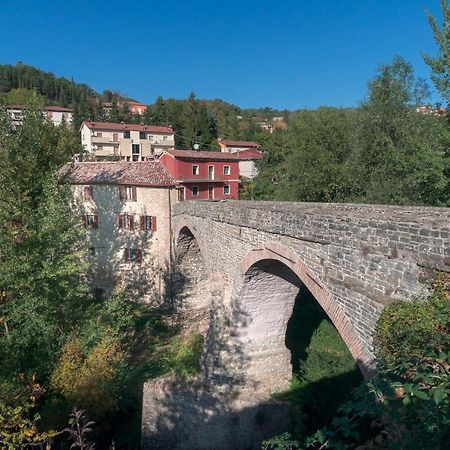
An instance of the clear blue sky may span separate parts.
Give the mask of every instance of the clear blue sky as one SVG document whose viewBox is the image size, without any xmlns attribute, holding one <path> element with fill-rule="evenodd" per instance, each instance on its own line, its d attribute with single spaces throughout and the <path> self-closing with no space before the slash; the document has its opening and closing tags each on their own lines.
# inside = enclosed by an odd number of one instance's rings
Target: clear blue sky
<svg viewBox="0 0 450 450">
<path fill-rule="evenodd" d="M 2 0 L 0 11 L 0 64 L 14 64 L 19 61 L 89 85 L 97 90 L 112 89 L 147 103 L 153 102 L 156 96 L 184 98 L 193 90 L 199 98 L 219 98 L 243 107 L 314 108 L 321 105 L 354 106 L 365 96 L 367 80 L 374 75 L 376 66 L 390 61 L 397 53 L 412 63 L 418 75 L 429 77 L 429 70 L 422 61 L 421 51 L 435 53 L 436 48 L 426 17 L 426 9 L 440 18 L 439 0 L 228 0 L 222 1 L 192 0 L 128 0 Z"/>
</svg>

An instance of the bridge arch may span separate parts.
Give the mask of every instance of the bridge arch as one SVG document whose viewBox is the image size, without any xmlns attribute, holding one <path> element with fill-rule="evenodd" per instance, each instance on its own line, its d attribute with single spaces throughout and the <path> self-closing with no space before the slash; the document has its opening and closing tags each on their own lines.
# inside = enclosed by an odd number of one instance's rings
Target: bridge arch
<svg viewBox="0 0 450 450">
<path fill-rule="evenodd" d="M 204 301 L 199 301 L 199 292 L 208 278 L 207 266 L 205 262 L 204 254 L 201 249 L 201 244 L 193 227 L 187 225 L 183 225 L 176 230 L 176 234 L 172 274 L 172 288 L 173 306 L 177 309 L 189 309 L 204 306 Z"/>
<path fill-rule="evenodd" d="M 350 321 L 329 290 L 292 250 L 277 242 L 267 242 L 261 246 L 253 249 L 240 261 L 240 285 L 239 294 L 234 301 L 235 334 L 239 342 L 240 353 L 246 355 L 246 371 L 260 387 L 258 391 L 269 393 L 285 389 L 289 384 L 292 372 L 290 351 L 285 347 L 285 338 L 287 323 L 292 314 L 295 298 L 303 285 L 308 289 L 327 314 L 352 354 L 364 376 L 371 376 L 373 368 L 373 360 L 364 347 Z"/>
</svg>

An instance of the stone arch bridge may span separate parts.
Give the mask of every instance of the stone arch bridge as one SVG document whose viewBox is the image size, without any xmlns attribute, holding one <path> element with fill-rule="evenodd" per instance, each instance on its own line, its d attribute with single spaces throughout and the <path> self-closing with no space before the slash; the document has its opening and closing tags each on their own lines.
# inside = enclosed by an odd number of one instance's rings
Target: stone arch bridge
<svg viewBox="0 0 450 450">
<path fill-rule="evenodd" d="M 269 434 L 282 428 L 286 410 L 271 401 L 273 394 L 287 389 L 291 376 L 290 352 L 285 345 L 286 324 L 291 315 L 297 293 L 304 287 L 308 288 L 333 322 L 358 364 L 363 374 L 369 376 L 373 368 L 372 338 L 377 320 L 384 306 L 399 298 L 413 298 L 427 293 L 427 281 L 438 271 L 450 272 L 450 209 L 366 205 L 228 201 L 224 202 L 183 202 L 173 207 L 173 235 L 176 252 L 180 258 L 189 255 L 189 262 L 196 260 L 195 270 L 222 280 L 222 292 L 218 299 L 213 299 L 199 385 L 189 391 L 174 395 L 172 401 L 150 389 L 144 392 L 143 441 L 155 445 L 166 430 L 171 428 L 172 448 L 177 448 L 176 442 L 185 442 L 178 448 L 256 448 L 265 434 L 255 426 L 254 418 L 270 404 L 270 420 L 266 420 L 264 432 Z M 189 426 L 173 425 L 180 416 L 197 422 L 195 433 L 188 433 Z M 164 407 L 154 408 L 156 398 Z M 151 407 L 159 414 L 159 419 L 150 411 Z M 183 405 L 183 413 L 173 411 Z"/>
</svg>

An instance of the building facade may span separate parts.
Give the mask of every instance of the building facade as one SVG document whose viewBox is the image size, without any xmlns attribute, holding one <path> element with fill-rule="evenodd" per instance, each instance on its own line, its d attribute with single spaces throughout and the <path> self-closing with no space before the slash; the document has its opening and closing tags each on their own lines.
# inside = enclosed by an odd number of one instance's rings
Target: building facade
<svg viewBox="0 0 450 450">
<path fill-rule="evenodd" d="M 153 158 L 164 150 L 173 148 L 175 143 L 174 138 L 174 130 L 170 127 L 162 127 L 146 125 L 115 123 L 107 123 L 86 121 L 82 123 L 80 130 L 82 145 L 87 156 L 98 161 L 113 159 L 121 161 L 144 161 Z"/>
<path fill-rule="evenodd" d="M 159 159 L 166 167 L 177 182 L 179 194 L 178 201 L 191 200 L 213 200 L 234 199 L 238 199 L 239 177 L 239 158 L 237 154 L 229 154 L 221 152 L 198 151 L 188 150 L 177 150 L 173 149 L 164 151 L 159 158 Z"/>
<path fill-rule="evenodd" d="M 42 111 L 44 116 L 56 126 L 59 126 L 63 124 L 71 125 L 73 120 L 73 112 L 71 109 L 58 106 L 47 106 Z M 7 111 L 11 118 L 13 122 L 13 126 L 18 126 L 22 124 L 25 106 L 21 105 L 7 105 Z"/>
<path fill-rule="evenodd" d="M 258 173 L 256 165 L 256 161 L 261 160 L 264 154 L 260 151 L 261 146 L 255 142 L 247 141 L 239 141 L 218 139 L 221 152 L 228 153 L 233 153 L 238 155 L 240 160 L 239 167 L 240 176 L 246 179 L 252 180 Z"/>
<path fill-rule="evenodd" d="M 171 223 L 170 212 L 172 203 L 176 201 L 175 180 L 161 162 L 153 160 L 145 162 L 81 162 L 68 164 L 61 169 L 61 176 L 72 184 L 74 191 L 75 207 L 80 216 L 80 221 L 88 231 L 92 289 L 100 293 L 109 292 L 116 287 L 127 287 L 127 292 L 136 299 L 159 304 L 167 298 L 166 285 L 167 276 L 171 266 Z"/>
</svg>

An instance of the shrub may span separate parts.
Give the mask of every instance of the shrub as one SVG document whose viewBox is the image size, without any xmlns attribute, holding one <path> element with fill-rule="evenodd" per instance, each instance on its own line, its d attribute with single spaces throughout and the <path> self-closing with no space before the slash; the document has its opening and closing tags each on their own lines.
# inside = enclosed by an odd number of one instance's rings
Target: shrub
<svg viewBox="0 0 450 450">
<path fill-rule="evenodd" d="M 125 354 L 121 349 L 118 339 L 107 335 L 87 353 L 84 352 L 79 340 L 73 339 L 65 345 L 58 365 L 52 374 L 50 382 L 52 388 L 59 393 L 72 405 L 88 410 L 93 417 L 102 417 L 117 408 L 118 396 L 118 379 L 121 369 L 125 363 Z"/>
<path fill-rule="evenodd" d="M 200 357 L 202 353 L 204 340 L 203 336 L 198 333 L 191 333 L 187 340 L 183 341 L 178 337 L 173 338 L 171 343 L 169 352 L 172 354 L 168 359 L 168 365 L 174 374 L 182 378 L 187 378 L 196 374 L 200 371 Z"/>
</svg>

